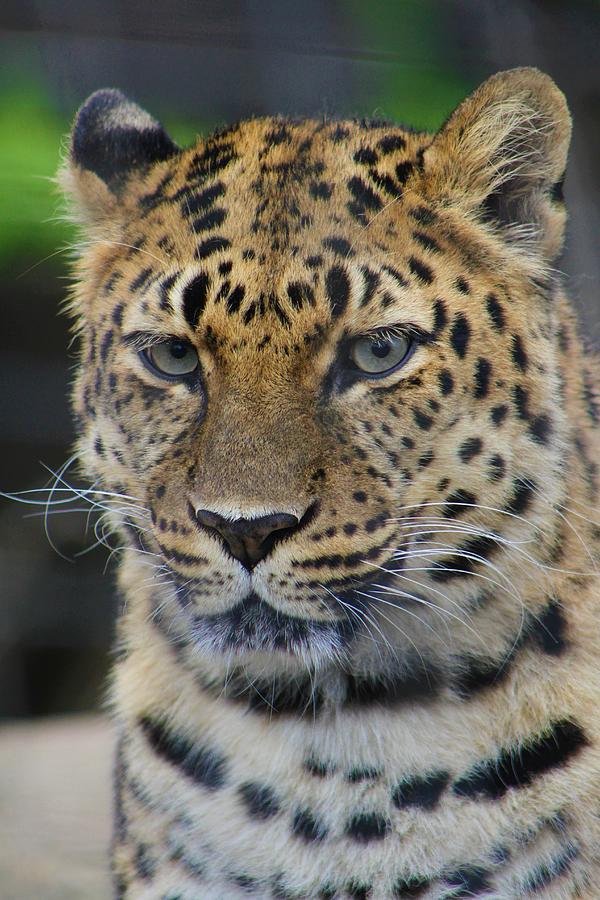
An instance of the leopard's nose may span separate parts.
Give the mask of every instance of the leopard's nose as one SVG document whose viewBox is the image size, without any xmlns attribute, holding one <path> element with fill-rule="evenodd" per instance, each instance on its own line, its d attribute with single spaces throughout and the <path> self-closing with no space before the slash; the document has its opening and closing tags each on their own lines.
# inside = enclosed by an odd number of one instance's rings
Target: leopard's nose
<svg viewBox="0 0 600 900">
<path fill-rule="evenodd" d="M 195 514 L 197 522 L 209 532 L 216 532 L 224 542 L 230 554 L 250 571 L 270 553 L 275 544 L 297 529 L 300 523 L 298 516 L 286 513 L 275 513 L 251 519 L 245 518 L 229 519 L 208 509 L 198 509 Z"/>
</svg>

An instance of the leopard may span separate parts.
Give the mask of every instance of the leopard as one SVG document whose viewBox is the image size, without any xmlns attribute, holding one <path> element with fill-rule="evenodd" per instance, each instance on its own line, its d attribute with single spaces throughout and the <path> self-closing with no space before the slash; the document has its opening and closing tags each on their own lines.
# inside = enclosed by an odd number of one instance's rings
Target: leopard
<svg viewBox="0 0 600 900">
<path fill-rule="evenodd" d="M 247 119 L 180 148 L 156 119 L 115 88 L 95 92 L 77 112 L 59 179 L 82 237 L 73 264 L 69 302 L 79 349 L 73 396 L 78 458 L 117 543 L 119 611 L 108 703 L 115 733 L 113 871 L 114 897 L 144 900 L 459 898 L 597 898 L 600 894 L 600 522 L 597 514 L 600 404 L 598 363 L 583 337 L 558 264 L 567 224 L 563 188 L 572 125 L 566 99 L 549 76 L 531 67 L 495 73 L 464 99 L 435 134 L 375 119 L 264 117 Z"/>
</svg>

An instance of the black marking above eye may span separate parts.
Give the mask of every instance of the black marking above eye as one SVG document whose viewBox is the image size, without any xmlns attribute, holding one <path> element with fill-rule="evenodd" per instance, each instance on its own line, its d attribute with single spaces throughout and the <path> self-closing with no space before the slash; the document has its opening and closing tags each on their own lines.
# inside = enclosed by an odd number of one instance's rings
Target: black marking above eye
<svg viewBox="0 0 600 900">
<path fill-rule="evenodd" d="M 195 330 L 198 324 L 199 319 L 205 307 L 211 282 L 209 275 L 205 273 L 202 273 L 197 276 L 184 288 L 182 297 L 185 318 L 189 325 Z"/>
<path fill-rule="evenodd" d="M 333 266 L 328 272 L 325 281 L 325 286 L 333 317 L 337 318 L 345 311 L 350 297 L 350 283 L 348 275 L 345 269 L 340 266 Z"/>
<path fill-rule="evenodd" d="M 378 274 L 372 271 L 364 265 L 361 270 L 364 278 L 364 291 L 360 303 L 361 306 L 366 306 L 373 298 L 380 282 Z"/>
<path fill-rule="evenodd" d="M 525 372 L 528 367 L 528 355 L 525 349 L 522 338 L 516 333 L 512 338 L 511 354 L 515 364 L 521 372 Z"/>
<path fill-rule="evenodd" d="M 450 342 L 452 347 L 459 358 L 464 358 L 466 354 L 471 332 L 471 329 L 467 318 L 462 314 L 457 314 L 454 319 L 451 330 L 450 337 Z"/>
<path fill-rule="evenodd" d="M 434 310 L 434 316 L 433 331 L 435 335 L 438 335 L 446 326 L 448 319 L 446 306 L 443 300 L 438 298 L 434 302 L 433 306 Z"/>
</svg>

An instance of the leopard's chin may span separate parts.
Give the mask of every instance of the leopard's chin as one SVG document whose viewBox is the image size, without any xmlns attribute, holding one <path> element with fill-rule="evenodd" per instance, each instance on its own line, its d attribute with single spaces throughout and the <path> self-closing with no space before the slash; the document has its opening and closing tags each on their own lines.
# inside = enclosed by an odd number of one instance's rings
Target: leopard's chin
<svg viewBox="0 0 600 900">
<path fill-rule="evenodd" d="M 226 611 L 208 615 L 194 615 L 190 631 L 190 641 L 200 652 L 230 656 L 243 656 L 251 654 L 273 654 L 297 657 L 314 664 L 341 658 L 354 638 L 357 627 L 348 619 L 321 620 L 294 616 L 276 609 L 256 594 L 252 593 Z"/>
</svg>

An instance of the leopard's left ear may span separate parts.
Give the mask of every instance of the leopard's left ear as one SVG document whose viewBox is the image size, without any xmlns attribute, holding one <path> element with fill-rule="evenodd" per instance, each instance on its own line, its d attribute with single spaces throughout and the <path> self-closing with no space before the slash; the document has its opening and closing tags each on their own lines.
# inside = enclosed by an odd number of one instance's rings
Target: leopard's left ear
<svg viewBox="0 0 600 900">
<path fill-rule="evenodd" d="M 75 215 L 89 225 L 100 225 L 118 215 L 127 182 L 131 176 L 169 158 L 180 151 L 159 122 L 117 90 L 105 89 L 93 93 L 78 111 L 72 130 L 68 158 L 59 178 L 74 207 Z"/>
<path fill-rule="evenodd" d="M 562 246 L 565 220 L 562 190 L 571 131 L 571 120 L 565 97 L 549 76 L 533 68 L 520 68 L 498 73 L 487 80 L 454 111 L 423 155 L 423 188 L 432 199 L 449 200 L 499 226 L 508 241 L 525 243 L 549 261 L 556 257 Z"/>
</svg>

